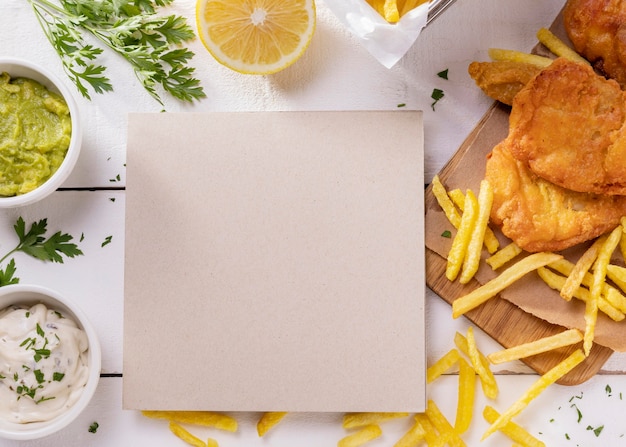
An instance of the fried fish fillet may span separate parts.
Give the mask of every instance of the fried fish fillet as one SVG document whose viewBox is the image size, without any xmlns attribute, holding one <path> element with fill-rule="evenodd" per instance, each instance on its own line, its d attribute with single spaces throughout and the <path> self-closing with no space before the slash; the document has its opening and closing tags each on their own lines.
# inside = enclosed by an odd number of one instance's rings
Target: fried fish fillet
<svg viewBox="0 0 626 447">
<path fill-rule="evenodd" d="M 494 61 L 490 62 L 471 62 L 468 68 L 468 72 L 479 88 L 488 96 L 507 105 L 511 105 L 514 97 L 535 75 L 541 71 L 541 67 L 529 63 L 508 61 Z"/>
<path fill-rule="evenodd" d="M 486 179 L 492 184 L 494 195 L 491 216 L 492 222 L 501 227 L 502 232 L 519 246 L 528 252 L 559 251 L 592 239 L 616 227 L 619 223 L 621 217 L 626 214 L 626 196 L 614 196 L 575 192 L 555 185 L 537 176 L 528 169 L 524 163 L 514 158 L 509 149 L 511 140 L 507 138 L 495 147 L 489 155 L 486 166 Z"/>
<path fill-rule="evenodd" d="M 537 175 L 555 184 L 575 191 L 602 194 L 626 194 L 626 95 L 614 80 L 608 80 L 596 74 L 590 66 L 569 61 L 563 58 L 559 58 L 533 78 L 514 98 L 509 124 L 509 147 L 514 157 L 526 164 Z"/>
<path fill-rule="evenodd" d="M 626 1 L 618 0 L 568 0 L 563 12 L 564 25 L 567 33 L 576 51 L 590 61 L 597 70 L 619 82 L 622 87 L 626 87 Z"/>
</svg>

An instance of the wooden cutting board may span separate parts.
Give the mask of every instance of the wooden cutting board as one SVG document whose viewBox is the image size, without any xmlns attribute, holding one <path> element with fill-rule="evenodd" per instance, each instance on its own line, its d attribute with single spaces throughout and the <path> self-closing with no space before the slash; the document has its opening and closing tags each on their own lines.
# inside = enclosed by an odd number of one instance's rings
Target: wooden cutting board
<svg viewBox="0 0 626 447">
<path fill-rule="evenodd" d="M 464 315 L 474 324 L 479 327 L 506 348 L 564 331 L 564 327 L 552 324 L 536 317 L 508 301 L 498 297 L 489 301 Z M 486 154 L 508 134 L 508 119 L 510 108 L 496 102 L 486 113 L 455 154 L 438 175 L 443 183 L 458 170 L 460 164 L 476 158 L 470 157 L 464 158 L 470 150 Z M 426 284 L 445 301 L 450 304 L 457 298 L 481 285 L 475 280 L 463 286 L 458 281 L 452 282 L 445 277 L 446 259 L 430 248 L 427 239 L 426 256 Z M 614 351 L 604 346 L 595 344 L 586 360 L 556 383 L 564 385 L 577 385 L 593 377 L 602 367 Z M 580 344 L 524 359 L 523 362 L 538 373 L 543 374 L 582 345 Z M 551 31 L 571 47 L 563 25 L 562 10 L 550 27 Z M 439 207 L 429 185 L 425 193 L 425 207 L 426 211 Z M 554 57 L 543 45 L 539 44 L 531 51 L 536 54 Z M 481 178 L 484 173 L 484 162 L 481 166 L 476 165 L 475 176 Z"/>
<path fill-rule="evenodd" d="M 496 298 L 488 301 L 477 308 L 465 314 L 468 319 L 506 348 L 564 331 L 565 328 L 547 322 L 528 313 L 505 299 Z M 484 150 L 497 144 L 507 132 L 506 124 L 508 121 L 509 107 L 496 103 L 487 112 L 456 153 L 439 174 L 443 184 L 455 172 L 469 150 Z M 427 239 L 426 256 L 426 284 L 443 299 L 450 304 L 457 298 L 466 294 L 481 284 L 474 280 L 468 284 L 462 286 L 458 281 L 452 282 L 445 277 L 446 259 L 429 248 Z M 588 358 L 581 364 L 557 382 L 563 385 L 574 385 L 579 384 L 594 376 L 613 353 L 609 348 L 595 344 Z M 524 363 L 541 375 L 546 372 L 583 344 L 576 345 L 523 359 Z M 425 209 L 431 210 L 439 207 L 429 185 L 425 194 Z"/>
</svg>

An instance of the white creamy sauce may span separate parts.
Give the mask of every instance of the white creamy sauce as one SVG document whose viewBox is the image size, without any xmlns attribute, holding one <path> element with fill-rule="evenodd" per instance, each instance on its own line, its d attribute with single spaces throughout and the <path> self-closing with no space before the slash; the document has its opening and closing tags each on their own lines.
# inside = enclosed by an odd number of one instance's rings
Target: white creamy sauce
<svg viewBox="0 0 626 447">
<path fill-rule="evenodd" d="M 88 341 L 85 332 L 71 319 L 66 317 L 42 304 L 38 304 L 31 307 L 10 307 L 0 311 L 0 418 L 13 423 L 26 423 L 50 420 L 63 412 L 77 401 L 87 381 L 88 375 Z"/>
</svg>

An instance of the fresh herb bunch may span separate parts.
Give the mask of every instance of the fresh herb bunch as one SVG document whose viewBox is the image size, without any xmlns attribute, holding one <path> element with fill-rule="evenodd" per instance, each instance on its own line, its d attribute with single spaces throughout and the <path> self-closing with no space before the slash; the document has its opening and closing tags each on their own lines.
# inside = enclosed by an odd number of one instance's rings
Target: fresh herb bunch
<svg viewBox="0 0 626 447">
<path fill-rule="evenodd" d="M 22 217 L 19 217 L 14 227 L 19 240 L 16 246 L 0 259 L 0 264 L 10 256 L 17 252 L 21 252 L 43 261 L 50 261 L 59 263 L 63 263 L 63 255 L 72 258 L 83 254 L 76 244 L 69 242 L 74 238 L 70 235 L 59 231 L 47 238 L 44 236 L 47 230 L 47 219 L 42 219 L 37 222 L 33 222 L 27 233 L 25 223 Z M 15 261 L 13 257 L 9 262 L 4 270 L 0 269 L 0 286 L 19 283 L 19 278 L 15 276 L 16 270 Z"/>
<path fill-rule="evenodd" d="M 181 45 L 194 38 L 196 34 L 183 17 L 174 15 L 160 16 L 156 14 L 158 7 L 169 5 L 174 0 L 27 0 L 31 5 L 46 36 L 60 57 L 65 71 L 83 96 L 90 99 L 88 84 L 97 93 L 112 91 L 113 87 L 105 73 L 106 67 L 97 62 L 98 56 L 103 53 L 103 49 L 85 42 L 85 33 L 95 36 L 100 42 L 120 55 L 130 63 L 143 87 L 163 106 L 163 101 L 157 90 L 158 85 L 179 100 L 192 102 L 206 96 L 198 79 L 193 77 L 194 69 L 186 64 L 195 54 Z"/>
</svg>

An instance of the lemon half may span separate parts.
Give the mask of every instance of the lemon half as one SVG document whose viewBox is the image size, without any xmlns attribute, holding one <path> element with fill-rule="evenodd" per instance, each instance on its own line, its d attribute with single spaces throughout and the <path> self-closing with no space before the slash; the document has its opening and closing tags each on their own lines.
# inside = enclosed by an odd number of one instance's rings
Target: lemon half
<svg viewBox="0 0 626 447">
<path fill-rule="evenodd" d="M 240 73 L 253 74 L 269 74 L 277 72 L 289 66 L 299 59 L 309 45 L 315 29 L 316 15 L 314 0 L 197 0 L 196 17 L 198 33 L 203 44 L 218 62 Z"/>
</svg>

